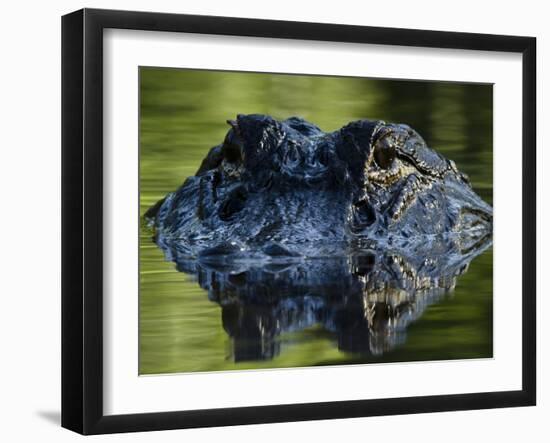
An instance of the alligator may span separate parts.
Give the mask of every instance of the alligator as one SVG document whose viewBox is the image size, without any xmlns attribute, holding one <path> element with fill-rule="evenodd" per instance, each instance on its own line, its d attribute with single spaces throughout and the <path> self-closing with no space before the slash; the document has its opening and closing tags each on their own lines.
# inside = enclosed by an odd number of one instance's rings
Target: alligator
<svg viewBox="0 0 550 443">
<path fill-rule="evenodd" d="M 429 147 L 419 134 L 407 125 L 374 120 L 353 121 L 337 131 L 327 133 L 308 121 L 294 116 L 280 122 L 269 115 L 240 115 L 234 120 L 227 120 L 230 127 L 222 143 L 210 149 L 195 175 L 187 178 L 181 187 L 155 204 L 145 215 L 155 230 L 155 241 L 166 251 L 174 246 L 186 257 L 207 260 L 260 260 L 282 261 L 303 258 L 345 256 L 364 250 L 369 241 L 376 241 L 378 245 L 403 251 L 411 250 L 441 236 L 457 238 L 463 250 L 472 250 L 490 241 L 492 234 L 492 208 L 474 192 L 467 176 L 458 169 L 455 163 Z"/>
</svg>

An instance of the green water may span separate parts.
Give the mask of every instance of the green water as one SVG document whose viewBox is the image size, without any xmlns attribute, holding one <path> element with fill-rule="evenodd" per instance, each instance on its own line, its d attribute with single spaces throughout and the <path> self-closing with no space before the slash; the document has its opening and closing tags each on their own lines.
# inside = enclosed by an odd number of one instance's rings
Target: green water
<svg viewBox="0 0 550 443">
<path fill-rule="evenodd" d="M 474 188 L 487 202 L 492 203 L 492 85 L 416 82 L 345 78 L 140 68 L 140 210 L 141 216 L 154 203 L 179 186 L 187 176 L 194 175 L 207 151 L 222 141 L 228 129 L 226 121 L 237 114 L 262 113 L 281 119 L 297 115 L 313 122 L 327 132 L 337 129 L 350 121 L 365 118 L 407 123 L 421 134 L 428 144 L 455 161 L 459 169 L 469 175 Z M 306 366 L 333 364 L 479 358 L 492 357 L 492 247 L 473 260 L 467 273 L 459 277 L 454 292 L 426 309 L 422 317 L 408 327 L 405 342 L 379 356 L 338 351 L 336 337 L 316 326 L 279 336 L 280 353 L 271 360 L 234 362 L 232 340 L 223 328 L 220 307 L 207 299 L 207 294 L 190 275 L 178 272 L 173 263 L 165 261 L 162 251 L 151 241 L 152 232 L 143 223 L 140 238 L 140 374 Z"/>
</svg>

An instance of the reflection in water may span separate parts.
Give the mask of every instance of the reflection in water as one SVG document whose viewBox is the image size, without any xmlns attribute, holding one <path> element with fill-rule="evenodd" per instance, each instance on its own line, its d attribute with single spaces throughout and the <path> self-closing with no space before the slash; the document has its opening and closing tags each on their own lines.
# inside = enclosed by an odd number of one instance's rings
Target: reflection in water
<svg viewBox="0 0 550 443">
<path fill-rule="evenodd" d="M 241 268 L 220 268 L 221 264 L 187 262 L 175 251 L 161 250 L 151 242 L 151 231 L 143 224 L 140 233 L 139 372 L 145 374 L 330 365 L 357 363 L 440 360 L 491 357 L 493 305 L 492 252 L 490 247 L 470 263 L 469 271 L 458 278 L 453 297 L 445 297 L 444 280 L 451 289 L 454 279 L 474 255 L 452 257 L 452 262 L 443 262 L 436 250 L 426 254 L 404 254 L 401 249 L 383 252 L 373 245 L 364 257 L 334 259 L 329 266 L 318 261 L 289 263 L 281 270 L 278 263 L 241 263 Z M 180 186 L 185 177 L 194 175 L 211 146 L 223 139 L 228 129 L 225 120 L 239 114 L 265 113 L 283 119 L 295 114 L 319 125 L 325 131 L 333 131 L 352 121 L 367 118 L 406 123 L 422 134 L 429 146 L 456 162 L 458 169 L 469 175 L 475 192 L 492 205 L 493 177 L 492 138 L 492 86 L 472 83 L 428 82 L 356 78 L 148 68 L 140 68 L 140 216 L 169 192 Z M 386 260 L 395 256 L 419 276 L 432 279 L 432 288 L 411 286 L 411 279 L 400 280 Z M 287 290 L 287 296 L 256 299 L 249 294 L 270 291 L 263 281 Z M 274 360 L 251 360 L 250 354 L 257 358 L 280 352 Z M 433 272 L 419 257 L 434 259 Z M 169 260 L 177 262 L 181 272 L 163 259 L 163 251 Z M 377 322 L 391 314 L 391 322 Z M 341 352 L 338 347 L 362 352 Z M 250 288 L 248 298 L 243 289 Z M 363 306 L 370 303 L 370 311 Z"/>
<path fill-rule="evenodd" d="M 438 301 L 454 289 L 457 277 L 467 270 L 469 262 L 489 246 L 491 241 L 487 238 L 465 248 L 464 238 L 446 236 L 406 248 L 387 249 L 373 243 L 363 246 L 360 251 L 344 257 L 308 259 L 289 258 L 264 260 L 218 256 L 199 260 L 188 260 L 176 247 L 160 244 L 169 260 L 176 262 L 178 271 L 194 275 L 200 286 L 208 292 L 208 298 L 220 306 L 223 328 L 232 340 L 232 357 L 235 362 L 273 359 L 283 351 L 279 338 L 281 334 L 318 326 L 334 337 L 339 351 L 361 354 L 381 355 L 404 343 L 408 326 L 422 316 L 427 307 Z"/>
</svg>

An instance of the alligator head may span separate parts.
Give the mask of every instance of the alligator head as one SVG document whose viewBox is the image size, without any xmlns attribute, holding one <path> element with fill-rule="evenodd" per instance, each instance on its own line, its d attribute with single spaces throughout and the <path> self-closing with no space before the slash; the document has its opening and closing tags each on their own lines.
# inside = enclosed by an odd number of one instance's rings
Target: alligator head
<svg viewBox="0 0 550 443">
<path fill-rule="evenodd" d="M 334 132 L 326 133 L 307 121 L 294 117 L 281 121 L 262 115 L 239 115 L 236 120 L 228 122 L 231 126 L 223 142 L 210 150 L 195 176 L 189 177 L 180 188 L 157 203 L 146 215 L 154 223 L 157 243 L 166 246 L 177 244 L 178 251 L 190 257 L 228 256 L 315 257 L 347 254 L 364 249 L 365 242 L 375 240 L 380 244 L 394 247 L 425 243 L 427 239 L 442 235 L 459 237 L 462 249 L 471 249 L 492 235 L 492 208 L 473 191 L 466 176 L 458 170 L 455 163 L 428 147 L 419 134 L 406 125 L 367 120 L 353 122 Z"/>
</svg>

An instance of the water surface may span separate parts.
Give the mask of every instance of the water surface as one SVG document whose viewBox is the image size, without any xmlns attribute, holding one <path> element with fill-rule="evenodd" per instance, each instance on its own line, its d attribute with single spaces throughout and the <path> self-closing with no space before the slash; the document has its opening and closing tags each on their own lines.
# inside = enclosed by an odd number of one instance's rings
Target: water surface
<svg viewBox="0 0 550 443">
<path fill-rule="evenodd" d="M 326 131 L 332 131 L 353 120 L 365 118 L 407 123 L 421 134 L 429 145 L 455 161 L 459 169 L 468 174 L 474 188 L 487 202 L 492 203 L 492 85 L 396 81 L 368 79 L 140 68 L 140 214 L 195 173 L 208 150 L 222 141 L 228 128 L 225 121 L 239 113 L 265 113 L 281 119 L 297 115 L 313 122 Z M 320 311 L 314 300 L 307 304 L 265 308 L 255 304 L 242 308 L 238 322 L 234 308 L 222 308 L 200 281 L 200 273 L 181 272 L 152 241 L 152 232 L 142 223 L 140 237 L 140 373 L 144 374 L 382 362 L 478 358 L 492 357 L 492 247 L 470 262 L 467 271 L 456 278 L 454 289 L 441 291 L 416 311 L 421 312 L 389 345 L 379 346 L 366 341 L 360 346 L 342 344 L 342 334 L 323 323 L 330 310 Z M 264 340 L 250 333 L 243 338 L 240 330 L 235 331 L 235 323 L 247 331 L 248 319 L 279 324 L 279 329 Z M 289 314 L 299 327 L 282 328 Z M 225 274 L 214 271 L 214 279 L 223 280 Z M 256 281 L 246 280 L 249 290 Z M 363 342 L 353 335 L 354 344 Z"/>
</svg>

